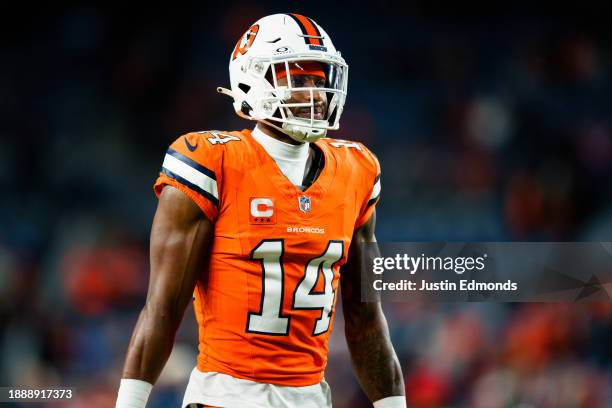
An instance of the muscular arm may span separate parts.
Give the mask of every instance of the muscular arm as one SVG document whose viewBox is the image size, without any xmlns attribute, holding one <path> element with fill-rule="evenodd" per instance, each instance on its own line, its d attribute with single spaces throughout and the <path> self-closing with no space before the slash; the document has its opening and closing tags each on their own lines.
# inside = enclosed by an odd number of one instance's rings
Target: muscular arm
<svg viewBox="0 0 612 408">
<path fill-rule="evenodd" d="M 372 216 L 362 227 L 355 231 L 349 251 L 349 258 L 347 263 L 343 268 L 341 278 L 341 287 L 343 311 L 345 318 L 345 334 L 354 369 L 361 387 L 372 402 L 391 396 L 401 396 L 405 394 L 403 377 L 399 363 L 391 342 L 386 320 L 379 302 L 366 303 L 361 302 L 360 289 L 361 267 L 366 264 L 366 260 L 379 255 L 377 245 L 362 246 L 361 243 L 370 242 L 375 243 L 375 212 Z"/>
<path fill-rule="evenodd" d="M 161 372 L 171 352 L 176 332 L 181 321 L 186 307 L 191 298 L 199 274 L 208 255 L 210 243 L 212 239 L 213 225 L 192 200 L 175 188 L 167 186 L 162 191 L 153 223 L 150 242 L 150 261 L 151 265 L 150 278 L 146 303 L 136 323 L 128 349 L 123 371 L 123 378 L 138 379 L 154 384 Z"/>
</svg>

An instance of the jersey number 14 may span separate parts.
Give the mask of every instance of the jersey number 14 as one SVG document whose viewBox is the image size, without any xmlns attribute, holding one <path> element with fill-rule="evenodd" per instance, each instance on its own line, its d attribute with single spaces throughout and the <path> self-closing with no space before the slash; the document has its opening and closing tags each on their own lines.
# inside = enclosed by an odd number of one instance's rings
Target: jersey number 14
<svg viewBox="0 0 612 408">
<path fill-rule="evenodd" d="M 259 333 L 273 335 L 289 335 L 290 316 L 283 315 L 282 310 L 284 291 L 284 271 L 282 261 L 284 250 L 284 240 L 278 239 L 261 241 L 251 253 L 251 259 L 260 261 L 262 266 L 262 293 L 259 312 L 248 314 L 247 325 L 247 332 Z M 343 241 L 329 241 L 328 245 L 323 254 L 310 260 L 305 267 L 303 276 L 293 292 L 292 309 L 296 310 L 300 309 L 321 310 L 321 317 L 315 320 L 312 335 L 319 335 L 326 332 L 329 328 L 335 293 L 332 284 L 334 275 L 332 266 L 343 257 Z M 315 287 L 319 277 L 321 272 L 324 282 L 324 291 L 315 291 Z"/>
</svg>

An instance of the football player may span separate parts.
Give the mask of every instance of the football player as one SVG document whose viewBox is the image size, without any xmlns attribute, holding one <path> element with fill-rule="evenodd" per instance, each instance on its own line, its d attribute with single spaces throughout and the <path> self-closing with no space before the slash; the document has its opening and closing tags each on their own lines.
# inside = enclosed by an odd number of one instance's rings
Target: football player
<svg viewBox="0 0 612 408">
<path fill-rule="evenodd" d="M 134 329 L 127 354 L 116 407 L 145 408 L 148 396 L 171 352 L 176 331 L 191 297 L 199 326 L 199 354 L 184 396 L 183 407 L 331 407 L 331 396 L 324 372 L 338 289 L 341 285 L 346 337 L 354 369 L 364 391 L 375 407 L 405 407 L 403 376 L 391 342 L 380 303 L 363 303 L 360 298 L 360 270 L 378 250 L 375 244 L 375 207 L 380 195 L 380 166 L 374 155 L 361 143 L 325 138 L 327 131 L 337 129 L 346 98 L 348 67 L 326 32 L 310 18 L 297 14 L 277 14 L 261 18 L 246 31 L 231 54 L 229 65 L 231 88 L 217 90 L 232 97 L 237 115 L 258 122 L 253 130 L 192 132 L 179 138 L 168 149 L 153 191 L 160 197 L 151 232 L 151 272 L 147 300 Z"/>
</svg>

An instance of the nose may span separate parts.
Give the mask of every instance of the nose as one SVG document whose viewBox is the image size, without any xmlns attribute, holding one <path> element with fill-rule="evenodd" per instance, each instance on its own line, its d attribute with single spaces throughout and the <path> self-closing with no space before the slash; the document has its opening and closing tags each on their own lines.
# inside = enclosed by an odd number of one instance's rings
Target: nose
<svg viewBox="0 0 612 408">
<path fill-rule="evenodd" d="M 319 84 L 312 78 L 306 77 L 308 78 L 304 78 L 304 83 L 300 86 L 304 87 L 313 88 L 320 88 L 321 85 Z M 313 95 L 316 100 L 318 96 L 319 98 L 323 96 L 324 96 L 324 92 L 319 90 L 313 90 Z M 309 92 L 303 92 L 308 95 L 309 95 Z"/>
<path fill-rule="evenodd" d="M 316 90 L 312 89 L 313 100 L 316 102 L 322 101 L 326 101 L 326 96 L 324 91 L 320 90 Z M 295 92 L 295 96 L 299 99 L 305 101 L 309 101 L 310 99 L 310 91 L 306 91 Z M 315 87 L 314 83 L 306 83 L 302 86 L 307 87 Z"/>
<path fill-rule="evenodd" d="M 323 91 L 313 91 L 312 96 L 312 101 L 314 106 L 325 111 L 327 107 L 327 97 Z M 300 92 L 295 95 L 294 101 L 299 102 L 304 102 L 309 103 L 311 102 L 310 97 L 310 91 L 303 91 L 305 92 Z"/>
</svg>

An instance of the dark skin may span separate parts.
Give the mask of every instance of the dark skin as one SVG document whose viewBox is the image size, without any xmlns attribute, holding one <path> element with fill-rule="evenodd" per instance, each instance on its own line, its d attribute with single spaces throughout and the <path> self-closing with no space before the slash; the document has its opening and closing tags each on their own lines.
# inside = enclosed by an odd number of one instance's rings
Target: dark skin
<svg viewBox="0 0 612 408">
<path fill-rule="evenodd" d="M 361 227 L 354 232 L 348 256 L 348 261 L 342 269 L 341 278 L 342 307 L 345 319 L 345 335 L 353 367 L 361 387 L 371 402 L 391 396 L 405 395 L 403 377 L 400 365 L 391 342 L 387 323 L 380 302 L 362 302 L 360 290 L 361 282 L 361 268 L 365 265 L 371 265 L 370 259 L 380 255 L 374 233 L 376 216 L 375 210 L 369 220 Z"/>
<path fill-rule="evenodd" d="M 196 283 L 207 263 L 214 230 L 214 226 L 191 199 L 175 188 L 167 185 L 161 193 L 151 232 L 150 245 L 151 272 L 146 303 L 139 316 L 128 348 L 123 371 L 123 378 L 139 379 L 154 384 L 157 380 L 171 353 L 176 333 L 193 293 Z M 354 368 L 361 386 L 370 400 L 374 401 L 390 396 L 404 395 L 403 379 L 400 366 L 390 341 L 386 321 L 379 303 L 362 303 L 360 299 L 360 265 L 372 256 L 377 256 L 378 250 L 365 252 L 359 243 L 376 241 L 374 236 L 375 214 L 365 224 L 354 232 L 348 260 L 341 277 L 342 303 L 345 316 L 345 332 Z M 287 143 L 300 144 L 268 125 L 259 122 L 258 127 L 270 136 Z M 294 100 L 300 102 L 309 96 L 296 94 Z M 316 101 L 320 104 L 325 96 L 315 94 Z M 312 164 L 309 157 L 306 173 Z"/>
<path fill-rule="evenodd" d="M 158 378 L 172 350 L 175 335 L 194 290 L 199 274 L 206 262 L 213 233 L 213 225 L 194 202 L 177 189 L 167 186 L 161 193 L 153 223 L 150 241 L 150 260 L 151 266 L 149 286 L 146 303 L 139 316 L 128 348 L 123 371 L 123 378 L 139 379 L 154 384 Z"/>
</svg>

